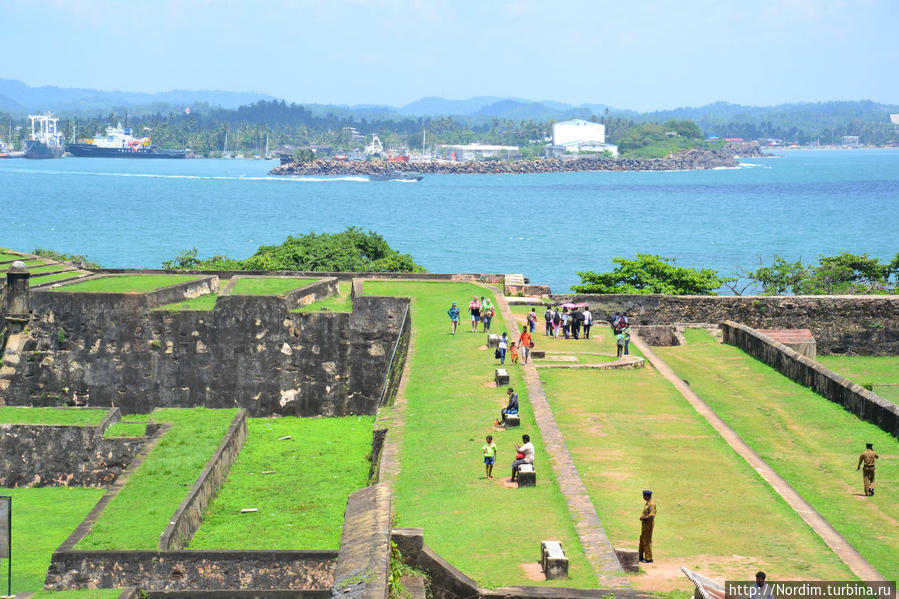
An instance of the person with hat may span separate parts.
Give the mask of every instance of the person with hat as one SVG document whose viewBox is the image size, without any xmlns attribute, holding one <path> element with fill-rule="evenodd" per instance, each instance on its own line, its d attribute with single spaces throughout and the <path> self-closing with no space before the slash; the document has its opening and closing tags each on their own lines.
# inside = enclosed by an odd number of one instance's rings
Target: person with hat
<svg viewBox="0 0 899 599">
<path fill-rule="evenodd" d="M 873 443 L 866 443 L 866 449 L 859 457 L 857 470 L 862 469 L 865 496 L 874 496 L 875 472 L 875 460 L 880 458 L 873 450 Z"/>
<path fill-rule="evenodd" d="M 456 329 L 459 323 L 460 311 L 455 301 L 453 301 L 451 307 L 447 312 L 451 319 L 452 335 L 455 335 Z"/>
<path fill-rule="evenodd" d="M 654 525 L 654 520 L 657 511 L 655 502 L 652 498 L 652 490 L 643 490 L 643 497 L 645 504 L 640 517 L 642 527 L 639 542 L 639 561 L 643 563 L 653 563 L 652 548 L 652 537 Z"/>
</svg>

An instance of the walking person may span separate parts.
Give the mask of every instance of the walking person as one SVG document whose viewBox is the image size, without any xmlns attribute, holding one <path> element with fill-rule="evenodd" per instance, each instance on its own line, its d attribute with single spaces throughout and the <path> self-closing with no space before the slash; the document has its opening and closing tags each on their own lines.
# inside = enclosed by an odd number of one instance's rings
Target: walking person
<svg viewBox="0 0 899 599">
<path fill-rule="evenodd" d="M 535 332 L 537 320 L 536 308 L 532 308 L 531 312 L 527 316 L 527 321 L 531 333 Z"/>
<path fill-rule="evenodd" d="M 583 316 L 584 338 L 589 340 L 590 336 L 590 330 L 592 326 L 593 322 L 593 316 L 589 309 L 589 306 L 584 306 Z"/>
<path fill-rule="evenodd" d="M 451 307 L 447 312 L 451 320 L 451 334 L 455 335 L 457 326 L 459 325 L 460 315 L 460 311 L 455 301 L 453 301 Z"/>
<path fill-rule="evenodd" d="M 857 470 L 863 467 L 862 470 L 865 496 L 874 496 L 875 471 L 876 466 L 875 461 L 880 458 L 873 450 L 873 443 L 866 443 L 866 449 L 859 457 Z"/>
<path fill-rule="evenodd" d="M 489 299 L 481 301 L 481 317 L 483 324 L 483 332 L 488 333 L 495 313 L 495 309 Z"/>
<path fill-rule="evenodd" d="M 532 335 L 527 325 L 525 325 L 519 338 L 519 346 L 522 358 L 522 365 L 527 364 L 530 353 L 530 351 L 534 344 L 532 340 Z"/>
<path fill-rule="evenodd" d="M 573 339 L 576 340 L 579 338 L 582 315 L 576 306 L 574 307 L 570 316 L 571 324 L 571 328 Z"/>
<path fill-rule="evenodd" d="M 561 317 L 558 306 L 556 307 L 553 314 L 553 335 L 556 340 L 559 336 L 559 331 L 561 327 Z"/>
<path fill-rule="evenodd" d="M 620 330 L 616 336 L 617 358 L 621 358 L 623 354 L 625 342 L 624 335 L 625 334 Z"/>
<path fill-rule="evenodd" d="M 643 497 L 645 504 L 640 516 L 641 526 L 641 532 L 639 542 L 639 561 L 643 563 L 653 563 L 652 546 L 652 538 L 654 526 L 654 521 L 657 511 L 655 502 L 652 498 L 652 490 L 643 490 Z"/>
<path fill-rule="evenodd" d="M 471 315 L 472 328 L 471 331 L 473 333 L 477 331 L 477 327 L 480 320 L 480 311 L 481 305 L 476 295 L 470 303 L 469 307 L 469 311 Z"/>
<path fill-rule="evenodd" d="M 631 337 L 630 328 L 626 325 L 621 334 L 623 335 L 624 341 L 624 355 L 629 355 L 629 344 Z"/>
<path fill-rule="evenodd" d="M 549 336 L 552 335 L 552 327 L 553 313 L 551 308 L 548 304 L 544 313 L 545 325 L 545 336 Z"/>
<path fill-rule="evenodd" d="M 568 308 L 563 307 L 561 318 L 561 326 L 563 335 L 565 339 L 569 339 L 570 323 L 570 316 L 568 312 Z"/>
<path fill-rule="evenodd" d="M 499 338 L 498 348 L 500 363 L 501 367 L 503 365 L 508 347 L 508 339 L 507 334 L 504 330 L 500 339 Z"/>
</svg>

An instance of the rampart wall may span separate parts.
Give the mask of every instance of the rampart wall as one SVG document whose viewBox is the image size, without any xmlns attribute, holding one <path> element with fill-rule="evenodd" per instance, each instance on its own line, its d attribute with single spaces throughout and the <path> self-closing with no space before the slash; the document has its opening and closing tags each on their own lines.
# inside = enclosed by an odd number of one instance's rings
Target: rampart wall
<svg viewBox="0 0 899 599">
<path fill-rule="evenodd" d="M 560 304 L 567 301 L 587 302 L 597 321 L 617 311 L 627 311 L 632 325 L 667 325 L 679 323 L 715 323 L 731 320 L 755 328 L 773 329 L 784 328 L 809 328 L 815 336 L 818 353 L 822 355 L 852 353 L 864 355 L 899 355 L 899 296 L 676 296 L 654 295 L 600 295 L 556 294 L 548 297 L 553 304 Z"/>
<path fill-rule="evenodd" d="M 146 413 L 155 407 L 245 407 L 251 416 L 374 414 L 381 399 L 384 383 L 404 321 L 408 318 L 408 298 L 355 297 L 352 313 L 313 312 L 297 313 L 289 310 L 310 300 L 306 290 L 295 297 L 220 295 L 213 311 L 170 312 L 150 309 L 165 302 L 143 294 L 79 293 L 35 289 L 31 291 L 32 320 L 22 359 L 3 397 L 8 405 L 50 406 L 85 400 L 94 406 L 118 406 L 126 413 Z"/>
</svg>

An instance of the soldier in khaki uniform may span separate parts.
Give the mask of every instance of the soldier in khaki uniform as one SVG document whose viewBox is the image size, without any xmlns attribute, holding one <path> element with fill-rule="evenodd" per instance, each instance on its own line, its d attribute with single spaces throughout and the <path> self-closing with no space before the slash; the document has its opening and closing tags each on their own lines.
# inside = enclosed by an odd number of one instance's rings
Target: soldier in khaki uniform
<svg viewBox="0 0 899 599">
<path fill-rule="evenodd" d="M 865 496 L 874 496 L 875 472 L 875 461 L 880 458 L 873 450 L 873 443 L 866 443 L 866 449 L 859 457 L 857 470 L 862 469 L 864 485 Z"/>
<path fill-rule="evenodd" d="M 648 490 L 643 490 L 643 497 L 645 504 L 640 517 L 642 527 L 639 542 L 639 561 L 643 563 L 653 563 L 652 548 L 652 537 L 654 525 L 654 519 L 656 515 L 656 506 L 655 502 L 652 498 L 652 491 Z"/>
</svg>

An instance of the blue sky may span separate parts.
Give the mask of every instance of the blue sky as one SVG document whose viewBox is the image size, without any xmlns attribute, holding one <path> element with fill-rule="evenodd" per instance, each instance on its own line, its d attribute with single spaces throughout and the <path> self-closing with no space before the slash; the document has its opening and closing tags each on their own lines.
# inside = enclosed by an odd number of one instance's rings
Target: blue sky
<svg viewBox="0 0 899 599">
<path fill-rule="evenodd" d="M 599 104 L 643 110 L 700 105 L 719 100 L 760 106 L 796 101 L 869 99 L 899 104 L 899 1 L 895 0 L 608 1 L 400 0 L 259 0 L 255 2 L 198 0 L 0 0 L 0 78 L 20 79 L 28 84 L 154 92 L 175 89 L 210 89 L 263 92 L 295 102 L 401 105 L 425 96 L 456 98 L 488 95 Z"/>
</svg>

